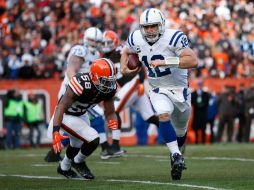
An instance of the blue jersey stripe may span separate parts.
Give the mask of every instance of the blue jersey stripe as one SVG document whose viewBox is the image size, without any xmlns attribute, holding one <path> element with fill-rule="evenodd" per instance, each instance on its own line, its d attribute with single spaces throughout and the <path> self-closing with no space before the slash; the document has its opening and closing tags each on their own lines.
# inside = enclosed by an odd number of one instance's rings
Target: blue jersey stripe
<svg viewBox="0 0 254 190">
<path fill-rule="evenodd" d="M 130 47 L 131 47 L 130 40 L 129 41 L 130 35 L 127 39 L 127 41 Z"/>
<path fill-rule="evenodd" d="M 178 41 L 181 37 L 182 35 L 183 37 L 184 33 L 182 33 L 177 36 L 179 37 L 177 37 L 175 42 L 173 46 L 175 47 Z"/>
<path fill-rule="evenodd" d="M 148 17 L 150 9 L 148 9 L 146 13 L 146 23 L 148 23 Z"/>
<path fill-rule="evenodd" d="M 134 31 L 131 35 L 131 43 L 134 47 L 133 35 Z"/>
<path fill-rule="evenodd" d="M 172 37 L 170 41 L 169 45 L 172 45 L 173 41 L 177 34 L 181 32 L 182 31 L 176 31 Z"/>
</svg>

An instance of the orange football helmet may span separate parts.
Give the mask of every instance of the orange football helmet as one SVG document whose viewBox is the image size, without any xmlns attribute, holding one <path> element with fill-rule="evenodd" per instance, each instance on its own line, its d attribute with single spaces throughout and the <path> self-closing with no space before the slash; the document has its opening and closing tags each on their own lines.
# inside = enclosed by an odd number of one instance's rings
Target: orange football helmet
<svg viewBox="0 0 254 190">
<path fill-rule="evenodd" d="M 90 74 L 92 81 L 97 89 L 102 92 L 104 93 L 108 93 L 112 91 L 116 86 L 116 82 L 115 69 L 114 65 L 111 60 L 105 58 L 102 58 L 94 60 L 90 66 Z"/>
<path fill-rule="evenodd" d="M 119 40 L 118 36 L 115 32 L 111 30 L 108 30 L 103 33 L 102 46 L 101 48 L 102 52 L 107 53 L 115 49 L 116 49 L 119 44 Z"/>
</svg>

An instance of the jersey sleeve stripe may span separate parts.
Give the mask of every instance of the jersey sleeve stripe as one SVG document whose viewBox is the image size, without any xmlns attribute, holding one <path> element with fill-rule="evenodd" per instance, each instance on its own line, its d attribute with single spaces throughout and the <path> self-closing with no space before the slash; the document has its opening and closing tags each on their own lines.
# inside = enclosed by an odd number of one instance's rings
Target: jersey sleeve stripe
<svg viewBox="0 0 254 190">
<path fill-rule="evenodd" d="M 69 84 L 70 88 L 74 91 L 73 92 L 79 96 L 81 95 L 77 89 L 75 87 L 72 82 L 71 80 Z"/>
<path fill-rule="evenodd" d="M 73 77 L 74 84 L 76 85 L 79 90 L 81 90 L 81 93 L 83 91 L 83 87 L 79 84 L 76 78 L 77 77 Z"/>
<path fill-rule="evenodd" d="M 131 44 L 134 46 L 133 36 L 134 32 L 132 32 L 131 37 Z"/>
<path fill-rule="evenodd" d="M 180 33 L 182 34 L 179 34 L 175 41 L 174 45 L 173 46 L 175 47 L 178 41 L 181 37 L 182 35 L 183 37 L 184 33 Z"/>
<path fill-rule="evenodd" d="M 169 45 L 172 45 L 174 39 L 179 32 L 180 34 L 180 31 L 176 31 L 172 37 L 170 41 Z"/>
<path fill-rule="evenodd" d="M 127 41 L 130 47 L 132 47 L 130 43 L 130 40 L 129 37 L 130 39 L 130 35 L 127 39 Z"/>
</svg>

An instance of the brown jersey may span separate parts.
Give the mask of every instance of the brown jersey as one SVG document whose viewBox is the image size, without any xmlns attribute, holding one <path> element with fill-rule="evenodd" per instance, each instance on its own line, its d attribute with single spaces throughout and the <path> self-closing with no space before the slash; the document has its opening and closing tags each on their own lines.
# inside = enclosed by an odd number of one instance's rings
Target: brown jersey
<svg viewBox="0 0 254 190">
<path fill-rule="evenodd" d="M 114 97 L 114 96 L 116 92 L 116 87 L 115 85 L 115 89 L 108 93 L 104 93 L 98 90 L 92 81 L 89 74 L 87 73 L 77 73 L 71 80 L 68 85 L 77 96 L 78 96 L 76 100 L 65 113 L 70 115 L 79 116 L 85 114 L 88 109 L 93 107 L 102 101 L 108 100 Z"/>
</svg>

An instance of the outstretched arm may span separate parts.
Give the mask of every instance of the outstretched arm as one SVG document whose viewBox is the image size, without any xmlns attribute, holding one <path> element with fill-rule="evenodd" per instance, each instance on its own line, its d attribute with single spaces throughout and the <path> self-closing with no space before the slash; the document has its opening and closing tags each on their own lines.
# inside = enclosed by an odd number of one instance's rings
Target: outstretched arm
<svg viewBox="0 0 254 190">
<path fill-rule="evenodd" d="M 197 62 L 197 57 L 193 50 L 189 48 L 185 48 L 182 52 L 179 57 L 165 57 L 165 59 L 163 60 L 157 60 L 151 61 L 151 65 L 154 67 L 163 66 L 173 67 L 177 67 L 183 69 L 196 68 L 198 63 Z"/>
</svg>

